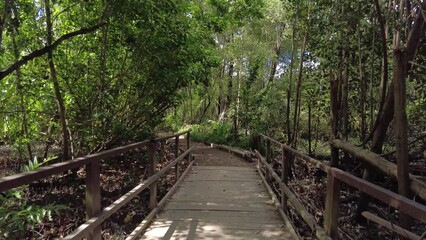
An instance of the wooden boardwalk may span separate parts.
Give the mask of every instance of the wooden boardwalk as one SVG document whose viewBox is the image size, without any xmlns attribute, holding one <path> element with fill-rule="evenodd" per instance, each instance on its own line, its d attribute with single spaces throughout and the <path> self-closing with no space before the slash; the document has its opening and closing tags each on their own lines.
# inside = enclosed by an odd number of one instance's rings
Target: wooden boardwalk
<svg viewBox="0 0 426 240">
<path fill-rule="evenodd" d="M 141 239 L 258 239 L 292 239 L 290 235 L 283 230 L 283 223 L 275 209 L 268 194 L 255 169 L 250 167 L 201 166 L 195 166 L 175 194 L 166 205 L 164 210 L 157 217 Z"/>
</svg>

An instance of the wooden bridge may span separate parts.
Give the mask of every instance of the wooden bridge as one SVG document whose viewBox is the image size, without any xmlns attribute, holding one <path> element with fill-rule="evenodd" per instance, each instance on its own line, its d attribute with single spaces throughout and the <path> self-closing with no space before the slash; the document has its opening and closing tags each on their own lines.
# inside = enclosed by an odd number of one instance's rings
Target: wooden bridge
<svg viewBox="0 0 426 240">
<path fill-rule="evenodd" d="M 192 154 L 194 148 L 190 146 L 190 131 L 183 133 L 136 143 L 95 154 L 40 168 L 34 171 L 18 174 L 0 179 L 0 193 L 60 173 L 85 166 L 86 170 L 86 222 L 63 239 L 101 239 L 102 223 L 145 189 L 150 191 L 150 207 L 151 211 L 145 219 L 126 239 L 300 239 L 287 215 L 289 209 L 298 214 L 312 231 L 312 236 L 321 239 L 339 239 L 338 215 L 339 211 L 340 186 L 344 184 L 355 188 L 426 224 L 426 206 L 420 204 L 354 176 L 337 168 L 331 167 L 264 135 L 260 135 L 261 141 L 257 145 L 264 144 L 265 157 L 257 152 L 257 166 L 247 167 L 195 166 Z M 100 198 L 100 161 L 146 146 L 149 150 L 149 177 L 110 205 L 102 208 Z M 287 185 L 290 163 L 293 159 L 313 166 L 327 175 L 327 186 L 324 224 L 320 226 Z M 331 143 L 333 148 L 344 151 L 372 164 L 385 164 L 380 156 L 355 147 L 336 139 Z M 157 172 L 156 167 L 158 142 L 173 141 L 175 149 L 175 159 Z M 364 217 L 409 239 L 421 239 L 417 235 L 368 212 L 362 212 Z M 170 170 L 174 170 L 176 182 L 167 194 L 159 201 L 157 194 L 157 180 Z M 271 144 L 277 145 L 281 153 L 281 177 L 271 165 Z M 413 178 L 411 188 L 415 194 L 424 199 L 426 189 L 423 183 Z M 177 165 L 185 161 L 189 167 L 181 174 Z M 180 138 L 185 134 L 185 148 L 180 152 Z M 273 182 L 280 190 L 278 197 L 271 187 Z M 390 175 L 394 166 L 387 164 Z"/>
</svg>

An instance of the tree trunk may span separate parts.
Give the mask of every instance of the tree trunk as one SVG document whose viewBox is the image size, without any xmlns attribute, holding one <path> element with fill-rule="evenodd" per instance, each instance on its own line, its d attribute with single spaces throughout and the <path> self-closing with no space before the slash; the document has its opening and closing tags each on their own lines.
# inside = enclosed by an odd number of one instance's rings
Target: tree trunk
<svg viewBox="0 0 426 240">
<path fill-rule="evenodd" d="M 337 81 L 332 73 L 330 73 L 330 87 L 331 115 L 331 139 L 337 139 L 338 137 L 339 115 L 339 92 L 338 94 L 339 88 L 339 83 L 337 78 Z M 336 167 L 338 166 L 339 158 L 339 153 L 338 149 L 332 146 L 331 147 L 331 165 L 332 167 Z"/>
<path fill-rule="evenodd" d="M 25 102 L 24 98 L 25 94 L 23 90 L 22 79 L 22 75 L 20 69 L 17 69 L 16 73 L 17 81 L 17 85 L 16 85 L 18 96 L 19 94 L 20 101 L 19 106 L 22 116 L 22 120 L 21 135 L 27 140 L 25 140 L 29 158 L 32 162 L 33 158 L 32 150 L 30 142 L 30 137 L 28 131 L 27 112 L 25 106 Z M 18 61 L 20 56 L 18 46 L 16 40 L 17 29 L 13 28 L 12 33 L 12 43 L 14 51 L 14 55 L 15 61 Z M 21 159 L 19 160 L 22 160 L 22 156 Z"/>
<path fill-rule="evenodd" d="M 61 93 L 59 83 L 57 77 L 55 66 L 53 60 L 53 54 L 51 49 L 48 53 L 48 58 L 47 58 L 49 66 L 50 72 L 50 78 L 54 85 L 55 96 L 59 113 L 62 131 L 63 141 L 63 159 L 67 161 L 70 157 L 69 150 L 69 136 L 66 119 L 66 115 L 64 102 Z M 52 44 L 53 40 L 52 22 L 51 17 L 50 0 L 45 0 L 46 23 L 47 31 L 47 45 L 49 46 Z"/>
<path fill-rule="evenodd" d="M 296 87 L 296 95 L 294 112 L 293 125 L 294 126 L 293 130 L 292 147 L 297 150 L 297 143 L 299 124 L 300 113 L 301 95 L 303 73 L 303 69 L 304 57 L 306 45 L 307 36 L 307 32 L 305 32 L 303 40 L 302 45 L 300 56 L 298 79 Z"/>
<path fill-rule="evenodd" d="M 10 13 L 10 0 L 5 0 L 4 3 L 4 7 L 1 13 L 0 20 L 0 47 L 2 46 L 3 34 L 3 32 L 6 27 L 6 23 L 9 17 Z"/>
<path fill-rule="evenodd" d="M 234 67 L 234 63 L 232 62 L 229 63 L 228 78 L 228 85 L 227 94 L 226 105 L 225 109 L 227 110 L 230 109 L 232 102 L 233 84 L 233 79 Z"/>
<path fill-rule="evenodd" d="M 401 40 L 401 33 L 399 29 L 395 28 L 394 32 L 393 67 L 394 96 L 395 124 L 395 141 L 397 164 L 398 186 L 398 193 L 403 196 L 411 199 L 409 172 L 408 145 L 408 133 L 407 135 L 408 123 L 406 109 L 406 88 L 405 75 L 407 63 L 405 53 L 401 48 L 400 44 Z M 410 230 L 412 221 L 409 215 L 400 213 L 399 218 L 399 223 L 401 227 Z M 403 21 L 405 17 L 403 8 L 404 0 L 399 0 L 399 18 Z"/>
<path fill-rule="evenodd" d="M 290 114 L 291 110 L 291 101 L 292 89 L 292 85 L 294 61 L 295 49 L 296 51 L 295 44 L 295 25 L 293 21 L 292 40 L 291 60 L 290 63 L 289 76 L 287 94 L 287 109 L 286 113 L 287 131 L 287 144 L 291 144 L 292 135 L 291 130 Z"/>
<path fill-rule="evenodd" d="M 377 127 L 373 127 L 371 150 L 372 151 L 379 154 L 382 153 L 382 148 L 388 127 L 393 119 L 394 115 L 394 106 L 395 108 L 394 99 L 394 84 L 395 78 L 393 78 L 389 87 L 388 94 L 382 110 L 377 117 Z M 408 65 L 410 61 L 414 58 L 418 44 L 421 38 L 421 33 L 423 33 L 424 26 L 425 22 L 422 14 L 419 12 L 409 33 L 406 45 L 405 57 L 402 58 L 404 67 L 403 70 L 403 76 L 404 82 L 408 72 Z M 361 212 L 366 210 L 368 203 L 368 197 L 366 194 L 362 194 L 361 193 L 356 214 L 360 220 Z M 372 172 L 371 167 L 367 166 L 364 172 L 364 179 L 371 182 L 372 176 Z M 423 2 L 421 6 L 423 10 L 426 8 L 426 2 Z"/>
<path fill-rule="evenodd" d="M 219 92 L 218 93 L 218 118 L 220 121 L 220 118 L 224 109 L 222 95 L 223 88 L 221 83 L 223 78 L 224 78 L 225 74 L 226 60 L 224 59 L 223 58 L 220 71 L 218 81 Z"/>
<path fill-rule="evenodd" d="M 343 69 L 341 91 L 341 100 L 340 105 L 341 109 L 340 109 L 342 120 L 342 131 L 343 139 L 347 140 L 349 132 L 349 106 L 348 102 L 349 88 L 349 53 L 346 49 L 343 53 Z"/>
<path fill-rule="evenodd" d="M 395 135 L 396 153 L 398 172 L 398 193 L 410 199 L 411 195 L 409 184 L 410 184 L 409 173 L 408 145 L 407 134 L 408 124 L 406 110 L 406 88 L 404 72 L 405 72 L 405 54 L 399 49 L 394 49 L 394 69 L 393 71 L 395 99 L 394 103 L 395 115 Z M 401 213 L 400 216 L 400 226 L 406 229 L 411 229 L 411 221 L 409 216 Z"/>
<path fill-rule="evenodd" d="M 366 116 L 365 112 L 366 108 L 365 106 L 366 100 L 366 91 L 367 89 L 365 75 L 365 65 L 366 57 L 363 53 L 361 41 L 361 36 L 360 32 L 358 37 L 359 37 L 358 41 L 359 47 L 359 70 L 360 90 L 360 112 L 361 122 L 360 141 L 362 142 L 366 137 Z"/>
</svg>

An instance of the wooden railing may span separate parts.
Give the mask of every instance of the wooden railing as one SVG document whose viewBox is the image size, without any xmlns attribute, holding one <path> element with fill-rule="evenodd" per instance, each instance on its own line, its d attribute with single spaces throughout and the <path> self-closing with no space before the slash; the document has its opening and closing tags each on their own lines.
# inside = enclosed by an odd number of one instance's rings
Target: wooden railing
<svg viewBox="0 0 426 240">
<path fill-rule="evenodd" d="M 86 194 L 85 198 L 86 212 L 86 222 L 63 239 L 80 239 L 84 238 L 93 239 L 101 239 L 101 224 L 113 214 L 144 190 L 149 188 L 150 194 L 150 213 L 145 219 L 126 239 L 134 239 L 147 228 L 148 223 L 152 220 L 158 211 L 165 203 L 168 197 L 172 195 L 183 178 L 189 171 L 193 164 L 191 156 L 190 137 L 190 130 L 182 133 L 140 142 L 94 154 L 40 168 L 36 170 L 5 177 L 0 179 L 0 192 L 2 192 L 46 178 L 63 172 L 85 166 L 86 170 Z M 144 146 L 148 146 L 149 150 L 149 177 L 106 208 L 101 209 L 100 172 L 100 161 L 105 160 Z M 159 143 L 174 138 L 175 144 L 175 159 L 166 166 L 156 173 L 157 159 L 156 154 Z M 175 165 L 176 183 L 161 201 L 157 203 L 157 180 Z M 179 137 L 186 134 L 187 149 L 179 156 Z M 181 176 L 177 164 L 180 163 L 184 158 L 190 163 L 185 171 Z"/>
<path fill-rule="evenodd" d="M 333 168 L 319 161 L 293 149 L 288 146 L 265 135 L 260 135 L 261 139 L 265 142 L 266 150 L 265 152 L 266 158 L 258 152 L 258 170 L 267 185 L 267 179 L 273 179 L 279 184 L 281 192 L 281 202 L 279 205 L 285 213 L 287 209 L 287 202 L 290 202 L 294 208 L 319 239 L 338 238 L 338 218 L 340 195 L 340 185 L 343 183 L 355 188 L 363 192 L 420 221 L 426 224 L 426 206 L 420 204 L 414 201 L 392 192 L 341 170 L 337 168 Z M 288 176 L 292 159 L 301 160 L 314 166 L 327 174 L 327 185 L 325 207 L 324 229 L 320 227 L 302 204 L 287 186 Z M 363 212 L 363 216 L 409 239 L 421 239 L 417 235 L 376 216 L 369 212 Z M 281 149 L 281 159 L 282 173 L 280 177 L 271 166 L 271 143 L 278 145 Z M 261 168 L 264 168 L 266 177 L 263 177 Z M 260 146 L 259 142 L 255 145 Z"/>
</svg>

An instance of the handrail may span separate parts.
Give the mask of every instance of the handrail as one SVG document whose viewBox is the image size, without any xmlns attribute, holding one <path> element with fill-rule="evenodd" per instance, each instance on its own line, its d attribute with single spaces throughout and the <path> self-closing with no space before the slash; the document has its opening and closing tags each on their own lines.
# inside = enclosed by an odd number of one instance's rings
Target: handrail
<svg viewBox="0 0 426 240">
<path fill-rule="evenodd" d="M 121 154 L 144 146 L 153 141 L 163 141 L 168 139 L 186 134 L 191 132 L 191 130 L 187 130 L 187 131 L 169 136 L 158 138 L 151 140 L 147 140 L 112 149 L 97 153 L 54 164 L 47 166 L 41 167 L 35 170 L 31 171 L 0 178 L 0 192 L 2 192 L 43 179 L 51 176 L 57 174 L 80 167 L 88 164 L 94 161 L 99 160 L 111 158 L 117 156 Z"/>
<path fill-rule="evenodd" d="M 406 213 L 420 221 L 426 223 L 426 206 L 416 202 L 403 196 L 393 192 L 350 174 L 339 169 L 331 167 L 328 174 L 352 187 L 356 188 L 360 191 L 364 192 L 373 197 L 401 211 L 402 212 Z"/>
<path fill-rule="evenodd" d="M 292 204 L 295 207 L 296 211 L 302 218 L 305 222 L 311 229 L 313 231 L 315 231 L 316 236 L 320 239 L 330 239 L 326 234 L 323 228 L 322 228 L 318 225 L 313 217 L 307 210 L 299 200 L 291 191 L 282 181 L 281 179 L 271 166 L 268 164 L 261 154 L 257 151 L 256 152 L 260 160 L 272 176 L 274 179 L 279 185 L 282 190 L 283 194 L 285 194 L 288 198 L 288 199 Z"/>
<path fill-rule="evenodd" d="M 101 239 L 101 223 L 145 189 L 149 188 L 150 192 L 150 206 L 151 210 L 157 209 L 157 180 L 174 166 L 185 158 L 190 162 L 191 158 L 190 152 L 194 149 L 190 147 L 190 135 L 191 129 L 181 133 L 135 143 L 94 154 L 43 167 L 33 171 L 18 174 L 6 177 L 0 179 L 0 192 L 6 191 L 50 176 L 83 166 L 86 166 L 86 222 L 70 234 L 64 239 L 79 239 L 86 237 L 89 239 Z M 116 200 L 113 204 L 102 210 L 101 207 L 100 184 L 100 161 L 106 159 L 114 157 L 126 152 L 142 147 L 148 145 L 149 149 L 149 178 L 145 180 L 130 191 Z M 158 143 L 171 138 L 175 138 L 175 159 L 157 173 L 156 170 L 156 155 Z M 186 134 L 187 149 L 183 154 L 179 155 L 179 136 Z M 178 184 L 184 175 L 180 177 L 177 165 L 175 168 L 176 184 Z M 187 170 L 193 165 L 190 163 Z"/>
<path fill-rule="evenodd" d="M 184 153 L 161 169 L 159 172 L 145 180 L 127 193 L 115 201 L 107 207 L 100 213 L 86 221 L 86 222 L 76 229 L 70 234 L 65 237 L 64 240 L 79 239 L 85 237 L 87 233 L 95 228 L 100 225 L 103 221 L 107 219 L 119 209 L 135 197 L 141 192 L 149 187 L 153 183 L 161 177 L 169 170 L 187 156 L 195 147 L 191 147 L 191 148 L 185 151 Z"/>
<path fill-rule="evenodd" d="M 397 180 L 397 168 L 396 164 L 390 162 L 378 154 L 373 152 L 353 145 L 347 142 L 343 141 L 339 139 L 335 139 L 330 142 L 331 145 L 338 149 L 340 149 L 354 156 L 367 162 L 386 174 Z M 411 174 L 409 174 L 410 184 L 410 189 L 417 195 L 426 201 L 426 183 L 423 182 L 417 179 Z"/>
<path fill-rule="evenodd" d="M 306 161 L 313 165 L 317 168 L 322 170 L 325 172 L 327 172 L 329 168 L 329 166 L 323 163 L 316 159 L 311 157 L 292 148 L 287 145 L 276 140 L 272 138 L 262 134 L 258 134 L 261 136 L 266 139 L 266 140 L 276 144 L 283 148 L 287 151 L 291 153 L 293 155 L 299 157 L 299 159 Z"/>
<path fill-rule="evenodd" d="M 327 188 L 325 208 L 325 212 L 324 227 L 327 234 L 334 239 L 338 237 L 338 215 L 340 192 L 340 184 L 343 183 L 356 188 L 360 191 L 365 193 L 397 209 L 401 212 L 405 213 L 418 220 L 426 223 L 426 206 L 369 182 L 336 168 L 327 165 L 302 153 L 301 153 L 278 141 L 262 134 L 258 134 L 266 140 L 267 152 L 266 161 L 258 152 L 259 158 L 259 162 L 263 163 L 272 176 L 278 183 L 281 187 L 282 195 L 286 195 L 283 202 L 283 208 L 288 197 L 288 199 L 295 207 L 299 214 L 304 211 L 304 207 L 300 208 L 298 199 L 292 199 L 293 195 L 286 185 L 284 177 L 288 162 L 285 156 L 285 151 L 289 152 L 295 156 L 312 164 L 317 168 L 322 170 L 327 173 Z M 282 147 L 283 171 L 283 175 L 281 179 L 267 161 L 271 142 L 277 144 Z M 332 146 L 348 151 L 358 157 L 364 158 L 366 152 L 369 157 L 371 152 L 366 150 L 360 151 L 350 151 L 346 149 L 349 144 L 335 140 L 331 142 Z M 411 234 L 413 233 L 399 227 L 397 233 Z M 310 215 L 301 218 L 310 222 Z M 412 180 L 412 186 L 418 181 Z M 310 227 L 315 226 L 307 222 Z M 300 212 L 298 208 L 303 209 Z M 381 221 L 376 221 L 380 224 Z M 393 169 L 392 167 L 387 169 Z"/>
</svg>

